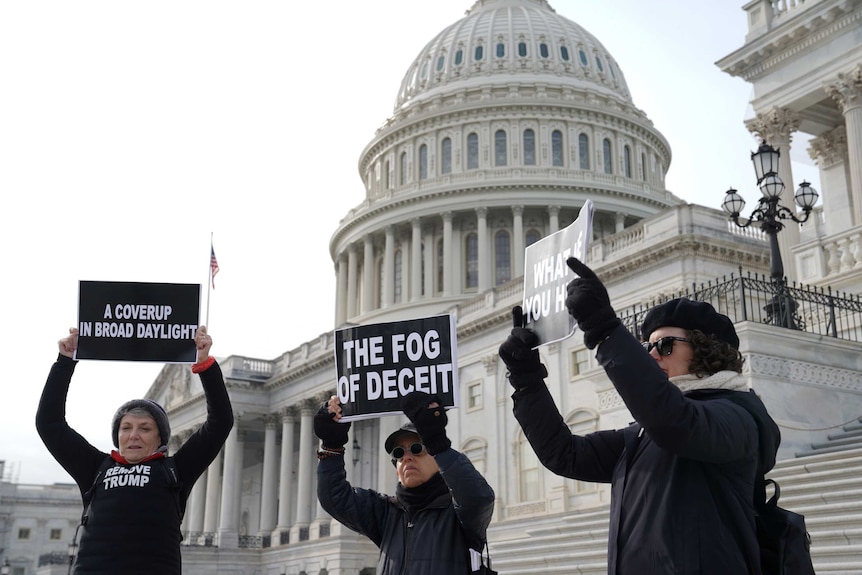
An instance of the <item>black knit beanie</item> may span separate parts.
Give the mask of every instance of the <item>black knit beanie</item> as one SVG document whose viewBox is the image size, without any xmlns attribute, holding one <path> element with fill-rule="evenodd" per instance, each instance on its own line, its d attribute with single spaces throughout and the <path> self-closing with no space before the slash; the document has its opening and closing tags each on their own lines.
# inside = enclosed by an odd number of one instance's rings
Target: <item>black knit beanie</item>
<svg viewBox="0 0 862 575">
<path fill-rule="evenodd" d="M 739 349 L 739 340 L 732 321 L 726 316 L 717 312 L 709 302 L 695 301 L 684 298 L 677 298 L 655 307 L 646 314 L 642 328 L 642 336 L 644 340 L 648 340 L 651 333 L 661 327 L 676 327 L 688 330 L 698 330 L 713 338 L 726 343 L 735 349 Z"/>
<path fill-rule="evenodd" d="M 166 446 L 170 438 L 170 426 L 166 412 L 159 404 L 154 401 L 146 399 L 136 399 L 124 403 L 116 412 L 112 421 L 112 437 L 114 446 L 118 448 L 118 436 L 120 423 L 124 415 L 136 408 L 142 409 L 149 413 L 155 421 L 157 425 L 160 437 L 160 446 Z"/>
</svg>

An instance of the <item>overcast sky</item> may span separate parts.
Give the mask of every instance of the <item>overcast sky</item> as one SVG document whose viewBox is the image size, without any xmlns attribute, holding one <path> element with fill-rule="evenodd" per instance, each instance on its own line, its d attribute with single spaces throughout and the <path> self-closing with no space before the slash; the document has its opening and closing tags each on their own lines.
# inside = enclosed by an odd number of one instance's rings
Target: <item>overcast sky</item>
<svg viewBox="0 0 862 575">
<path fill-rule="evenodd" d="M 328 241 L 342 217 L 365 198 L 357 166 L 362 149 L 390 114 L 404 73 L 423 46 L 470 7 L 471 0 L 290 2 L 286 0 L 149 2 L 32 0 L 0 3 L 0 254 L 2 258 L 2 345 L 5 355 L 0 412 L 0 459 L 6 459 L 7 478 L 24 483 L 68 482 L 70 477 L 51 459 L 34 430 L 34 415 L 44 381 L 57 352 L 56 341 L 76 323 L 79 280 L 200 283 L 206 288 L 211 233 L 221 269 L 212 294 L 208 320 L 215 356 L 246 355 L 270 360 L 333 328 L 335 279 Z M 744 81 L 723 74 L 713 63 L 742 46 L 747 29 L 743 1 L 698 2 L 697 9 L 678 0 L 553 0 L 551 6 L 595 35 L 619 62 L 635 102 L 670 142 L 673 158 L 667 180 L 668 189 L 689 202 L 718 207 L 727 187 L 736 186 L 752 206 L 758 196 L 748 154 L 758 145 L 743 126 L 752 89 Z M 79 363 L 69 394 L 68 422 L 98 448 L 109 450 L 112 412 L 125 400 L 145 395 L 162 365 L 88 361 Z M 811 161 L 794 164 L 794 179 L 817 179 Z M 800 161 L 806 146 L 796 138 Z"/>
</svg>

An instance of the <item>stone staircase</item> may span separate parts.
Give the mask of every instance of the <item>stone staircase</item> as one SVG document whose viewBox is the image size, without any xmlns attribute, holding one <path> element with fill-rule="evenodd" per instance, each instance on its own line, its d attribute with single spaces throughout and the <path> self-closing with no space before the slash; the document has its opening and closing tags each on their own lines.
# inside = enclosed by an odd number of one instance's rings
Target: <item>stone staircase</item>
<svg viewBox="0 0 862 575">
<path fill-rule="evenodd" d="M 862 433 L 856 442 L 847 442 L 848 434 L 862 432 L 862 422 L 846 426 L 842 432 L 823 444 L 815 445 L 803 455 L 779 462 L 768 476 L 779 483 L 781 490 L 779 505 L 804 515 L 812 541 L 812 557 L 817 575 L 862 575 Z M 589 575 L 607 575 L 608 505 L 598 509 L 559 515 L 534 521 L 516 537 L 503 521 L 489 530 L 490 549 L 494 568 L 502 575 L 578 574 Z"/>
</svg>

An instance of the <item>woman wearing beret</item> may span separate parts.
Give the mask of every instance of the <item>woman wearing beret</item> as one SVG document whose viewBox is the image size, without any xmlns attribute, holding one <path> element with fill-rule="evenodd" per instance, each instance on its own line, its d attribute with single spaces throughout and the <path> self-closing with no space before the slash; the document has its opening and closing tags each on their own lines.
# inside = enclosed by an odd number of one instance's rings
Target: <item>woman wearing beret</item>
<svg viewBox="0 0 862 575">
<path fill-rule="evenodd" d="M 605 286 L 587 266 L 571 257 L 568 264 L 579 277 L 568 284 L 566 306 L 583 333 L 586 347 L 597 350 L 597 358 L 636 421 L 628 428 L 596 432 L 583 436 L 573 435 L 562 419 L 544 382 L 547 372 L 534 347 L 538 341 L 533 331 L 520 326 L 520 310 L 515 308 L 515 328 L 499 349 L 514 390 L 514 413 L 541 462 L 553 473 L 578 480 L 611 483 L 611 500 L 607 572 L 617 575 L 637 575 L 648 573 L 704 575 L 761 574 L 753 501 L 756 477 L 772 468 L 780 440 L 779 430 L 765 408 L 740 375 L 743 363 L 733 322 L 706 303 L 679 298 L 656 307 L 645 316 L 642 332 L 645 342 L 638 342 L 624 327 L 612 309 Z"/>
<path fill-rule="evenodd" d="M 112 439 L 116 448 L 110 454 L 100 451 L 70 427 L 65 418 L 65 402 L 71 379 L 77 362 L 73 359 L 78 341 L 78 330 L 73 327 L 59 343 L 59 355 L 50 372 L 42 394 L 36 417 L 37 430 L 51 454 L 72 477 L 80 488 L 84 505 L 79 548 L 75 562 L 74 574 L 123 575 L 181 575 L 180 527 L 187 499 L 195 482 L 218 454 L 233 424 L 233 412 L 220 368 L 209 352 L 213 342 L 204 325 L 196 331 L 197 362 L 191 369 L 200 376 L 207 402 L 207 419 L 172 456 L 167 456 L 167 445 L 170 438 L 170 425 L 164 409 L 154 401 L 142 399 L 129 401 L 118 409 L 112 420 Z"/>
</svg>

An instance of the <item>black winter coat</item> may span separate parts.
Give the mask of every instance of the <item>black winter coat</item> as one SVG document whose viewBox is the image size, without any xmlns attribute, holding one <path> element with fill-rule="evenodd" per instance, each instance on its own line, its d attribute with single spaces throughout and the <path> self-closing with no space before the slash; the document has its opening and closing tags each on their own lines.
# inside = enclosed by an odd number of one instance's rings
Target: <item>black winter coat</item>
<svg viewBox="0 0 862 575">
<path fill-rule="evenodd" d="M 609 575 L 677 574 L 694 575 L 761 575 L 755 528 L 753 500 L 755 474 L 772 469 L 780 439 L 779 430 L 756 395 L 739 391 L 702 389 L 685 393 L 675 386 L 636 340 L 620 326 L 599 346 L 597 357 L 637 423 L 625 429 L 595 432 L 584 436 L 573 435 L 564 422 L 544 382 L 513 393 L 515 415 L 542 463 L 555 474 L 579 480 L 612 483 L 608 552 Z M 729 394 L 738 394 L 745 407 L 725 398 Z"/>
<path fill-rule="evenodd" d="M 452 449 L 448 449 L 434 456 L 450 493 L 440 496 L 414 516 L 412 524 L 408 522 L 406 510 L 396 498 L 371 490 L 353 487 L 346 481 L 343 456 L 328 457 L 318 464 L 318 498 L 323 508 L 335 519 L 349 528 L 368 537 L 381 549 L 376 575 L 465 575 L 469 573 L 469 548 L 481 550 L 486 539 L 486 530 L 492 516 L 495 497 L 493 490 L 464 455 Z"/>
<path fill-rule="evenodd" d="M 136 464 L 116 465 L 108 470 L 96 485 L 87 524 L 83 526 L 74 574 L 95 575 L 181 575 L 180 526 L 186 501 L 195 482 L 219 452 L 233 425 L 233 414 L 220 367 L 215 363 L 200 374 L 207 401 L 207 419 L 172 456 L 176 467 L 177 482 L 171 478 L 162 458 Z M 97 449 L 67 424 L 65 417 L 65 406 L 69 385 L 77 362 L 60 354 L 52 367 L 41 397 L 36 417 L 36 427 L 44 443 L 53 456 L 75 481 L 84 495 L 93 485 L 100 467 L 110 455 Z"/>
</svg>

